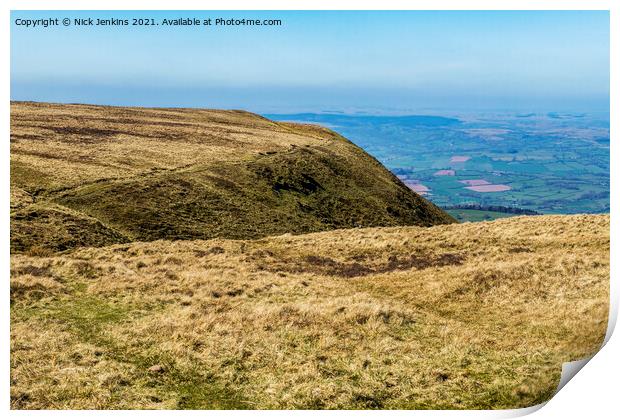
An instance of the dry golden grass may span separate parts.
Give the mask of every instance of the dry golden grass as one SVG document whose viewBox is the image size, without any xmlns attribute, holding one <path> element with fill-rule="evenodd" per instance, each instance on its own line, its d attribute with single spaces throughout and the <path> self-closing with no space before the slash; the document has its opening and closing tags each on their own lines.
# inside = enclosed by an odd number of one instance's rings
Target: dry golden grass
<svg viewBox="0 0 620 420">
<path fill-rule="evenodd" d="M 609 215 L 520 217 L 480 223 L 445 226 L 353 229 L 293 236 L 287 235 L 254 240 L 162 241 L 77 249 L 68 253 L 45 256 L 12 255 L 11 260 L 11 406 L 15 408 L 517 408 L 548 400 L 557 386 L 562 363 L 591 355 L 600 347 L 606 330 L 609 301 Z"/>
<path fill-rule="evenodd" d="M 11 103 L 11 157 L 15 172 L 31 172 L 38 176 L 19 177 L 26 188 L 63 189 L 103 180 L 124 179 L 142 174 L 234 160 L 243 161 L 260 153 L 286 150 L 292 146 L 329 145 L 335 133 L 316 126 L 277 123 L 247 112 L 197 109 L 163 109 L 108 107 L 89 105 L 66 105 L 26 102 Z"/>
</svg>

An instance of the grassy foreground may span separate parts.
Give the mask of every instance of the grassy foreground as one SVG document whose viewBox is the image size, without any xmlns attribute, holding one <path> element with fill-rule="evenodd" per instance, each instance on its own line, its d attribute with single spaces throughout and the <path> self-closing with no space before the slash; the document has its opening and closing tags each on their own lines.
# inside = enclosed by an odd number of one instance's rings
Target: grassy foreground
<svg viewBox="0 0 620 420">
<path fill-rule="evenodd" d="M 11 255 L 11 407 L 16 408 L 375 408 L 455 409 L 512 408 L 530 406 L 550 398 L 558 383 L 562 362 L 586 357 L 598 349 L 605 335 L 609 300 L 609 216 L 531 216 L 457 225 L 352 229 L 292 236 L 286 235 L 253 240 L 159 241 L 86 248 L 45 256 Z"/>
</svg>

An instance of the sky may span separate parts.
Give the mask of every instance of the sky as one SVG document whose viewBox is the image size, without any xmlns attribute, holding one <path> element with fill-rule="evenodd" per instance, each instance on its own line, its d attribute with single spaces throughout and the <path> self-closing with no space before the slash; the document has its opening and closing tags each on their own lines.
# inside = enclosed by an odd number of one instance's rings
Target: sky
<svg viewBox="0 0 620 420">
<path fill-rule="evenodd" d="M 452 111 L 483 110 L 608 112 L 609 106 L 609 13 L 605 11 L 454 11 L 362 12 L 194 11 L 12 11 L 11 16 L 11 100 L 139 106 L 194 107 L 246 109 L 255 112 L 318 112 L 331 111 L 384 113 L 441 110 Z M 281 26 L 202 26 L 198 27 L 130 26 L 66 26 L 29 28 L 15 24 L 17 19 L 49 18 L 87 18 L 133 18 L 174 19 L 182 17 L 218 18 L 282 19 Z"/>
</svg>

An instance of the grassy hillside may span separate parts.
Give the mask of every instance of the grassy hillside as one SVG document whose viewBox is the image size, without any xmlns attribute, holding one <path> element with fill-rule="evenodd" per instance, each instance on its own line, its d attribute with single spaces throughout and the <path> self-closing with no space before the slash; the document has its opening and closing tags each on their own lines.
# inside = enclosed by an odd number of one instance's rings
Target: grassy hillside
<svg viewBox="0 0 620 420">
<path fill-rule="evenodd" d="M 32 251 L 39 254 L 79 247 L 161 239 L 255 238 L 284 233 L 305 233 L 339 228 L 410 225 L 427 226 L 455 222 L 450 216 L 409 189 L 372 157 L 336 133 L 316 126 L 274 122 L 248 112 L 186 109 L 156 109 L 44 104 L 19 102 L 11 104 L 11 248 L 13 252 Z"/>
<path fill-rule="evenodd" d="M 583 358 L 598 350 L 605 333 L 609 300 L 609 216 L 520 216 L 489 222 L 434 226 L 351 229 L 294 236 L 284 235 L 255 240 L 159 241 L 80 249 L 48 256 L 13 255 L 11 261 L 11 404 L 13 408 L 514 408 L 536 404 L 550 398 L 558 383 L 562 362 Z M 81 208 L 87 195 L 128 198 L 122 184 L 103 182 L 94 191 L 78 189 L 61 198 L 66 205 Z M 95 242 L 105 235 L 103 224 L 90 230 Z M 69 213 L 77 225 L 94 221 L 78 214 Z"/>
</svg>

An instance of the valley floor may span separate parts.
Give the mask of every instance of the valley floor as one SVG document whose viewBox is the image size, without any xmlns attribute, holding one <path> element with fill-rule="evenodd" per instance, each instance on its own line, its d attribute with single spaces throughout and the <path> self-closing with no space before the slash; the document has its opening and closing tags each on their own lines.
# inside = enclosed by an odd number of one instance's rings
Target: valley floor
<svg viewBox="0 0 620 420">
<path fill-rule="evenodd" d="M 598 349 L 605 335 L 609 304 L 609 215 L 577 216 L 524 216 L 485 222 L 437 226 L 351 229 L 294 236 L 286 235 L 256 240 L 157 241 L 78 249 L 64 253 L 44 255 L 14 254 L 11 258 L 11 406 L 16 409 L 245 408 L 298 408 L 473 409 L 526 407 L 547 400 L 556 390 L 563 362 L 587 357 Z"/>
</svg>

